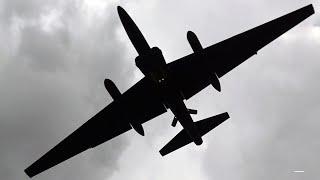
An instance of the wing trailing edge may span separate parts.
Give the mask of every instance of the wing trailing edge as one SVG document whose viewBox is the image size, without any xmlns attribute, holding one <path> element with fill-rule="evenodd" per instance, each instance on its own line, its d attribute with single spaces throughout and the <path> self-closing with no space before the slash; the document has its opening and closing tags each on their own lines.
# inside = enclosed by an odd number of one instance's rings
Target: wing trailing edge
<svg viewBox="0 0 320 180">
<path fill-rule="evenodd" d="M 219 78 L 227 73 L 255 54 L 261 49 L 291 29 L 296 26 L 315 13 L 314 6 L 310 4 L 280 17 L 263 24 L 254 28 L 232 37 L 207 48 L 206 48 L 210 57 L 215 55 L 213 54 L 218 52 L 212 49 L 215 49 L 223 53 L 219 54 L 220 57 L 224 57 L 227 61 L 220 61 L 219 64 L 214 64 L 217 68 L 215 71 Z"/>
<path fill-rule="evenodd" d="M 193 53 L 167 64 L 172 76 L 176 81 L 185 99 L 187 100 L 208 86 L 212 83 L 212 78 L 216 79 L 215 74 L 220 78 L 244 62 L 249 58 L 254 55 L 262 48 L 289 30 L 315 13 L 312 3 L 292 12 L 251 29 L 210 46 L 197 53 Z M 194 35 L 189 32 L 189 38 L 196 41 Z M 205 61 L 203 57 L 205 57 Z"/>
<path fill-rule="evenodd" d="M 229 118 L 229 114 L 226 112 L 221 114 L 207 118 L 197 122 L 195 122 L 195 124 L 199 132 L 200 136 L 202 136 L 206 134 L 213 129 Z M 159 151 L 162 156 L 164 156 L 188 144 L 192 142 L 192 141 L 186 131 L 183 129 L 168 143 Z"/>
</svg>

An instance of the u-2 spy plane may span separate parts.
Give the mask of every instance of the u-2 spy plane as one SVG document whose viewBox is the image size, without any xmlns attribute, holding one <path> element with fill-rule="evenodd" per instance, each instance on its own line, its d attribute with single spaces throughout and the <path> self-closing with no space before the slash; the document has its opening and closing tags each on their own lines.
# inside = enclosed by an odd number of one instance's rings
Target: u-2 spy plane
<svg viewBox="0 0 320 180">
<path fill-rule="evenodd" d="M 187 38 L 194 52 L 188 55 L 170 63 L 166 63 L 161 51 L 158 47 L 150 47 L 142 34 L 134 22 L 122 7 L 118 6 L 118 13 L 123 26 L 138 54 L 135 60 L 136 65 L 144 75 L 142 79 L 122 94 L 111 80 L 107 79 L 104 82 L 105 87 L 113 99 L 111 103 L 94 116 L 30 166 L 25 171 L 28 176 L 32 177 L 80 153 L 90 148 L 92 148 L 132 129 L 144 137 L 144 130 L 142 124 L 166 112 L 169 108 L 174 115 L 172 126 L 176 126 L 177 122 L 181 124 L 183 128 L 175 137 L 160 150 L 160 154 L 163 156 L 188 144 L 193 142 L 197 145 L 201 145 L 203 141 L 201 137 L 230 117 L 227 112 L 195 122 L 193 120 L 190 114 L 196 114 L 197 111 L 186 107 L 184 100 L 187 100 L 209 85 L 212 85 L 217 91 L 221 91 L 219 79 L 240 64 L 255 54 L 262 48 L 287 31 L 307 18 L 315 12 L 311 4 L 290 13 L 266 23 L 222 41 L 209 47 L 203 48 L 195 34 L 191 31 L 187 32 Z"/>
</svg>

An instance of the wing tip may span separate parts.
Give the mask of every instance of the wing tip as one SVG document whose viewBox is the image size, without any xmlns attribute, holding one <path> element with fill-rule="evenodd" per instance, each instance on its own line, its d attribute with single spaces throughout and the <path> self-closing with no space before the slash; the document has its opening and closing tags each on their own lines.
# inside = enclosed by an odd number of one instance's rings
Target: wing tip
<svg viewBox="0 0 320 180">
<path fill-rule="evenodd" d="M 164 151 L 163 147 L 159 152 L 162 157 L 168 154 L 168 152 Z"/>
<path fill-rule="evenodd" d="M 228 112 L 225 112 L 219 115 L 226 117 L 225 118 L 225 119 L 229 119 L 230 118 L 230 114 L 229 116 Z"/>
<path fill-rule="evenodd" d="M 30 172 L 30 166 L 28 169 L 27 167 L 24 171 L 29 178 L 31 178 L 36 175 L 34 173 L 33 174 L 31 170 Z"/>
<path fill-rule="evenodd" d="M 314 14 L 315 12 L 315 8 L 314 10 L 313 4 L 310 4 L 304 7 L 310 14 Z"/>
</svg>

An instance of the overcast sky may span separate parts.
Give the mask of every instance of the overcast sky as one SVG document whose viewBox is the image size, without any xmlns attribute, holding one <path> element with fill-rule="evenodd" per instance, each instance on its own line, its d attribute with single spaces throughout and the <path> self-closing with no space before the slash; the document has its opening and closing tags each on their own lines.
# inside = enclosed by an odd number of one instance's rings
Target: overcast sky
<svg viewBox="0 0 320 180">
<path fill-rule="evenodd" d="M 204 137 L 204 144 L 197 148 L 194 143 L 162 158 L 158 151 L 182 129 L 170 127 L 173 116 L 170 112 L 144 124 L 146 136 L 142 137 L 133 131 L 120 136 L 96 148 L 83 153 L 33 178 L 37 180 L 66 180 L 73 179 L 116 180 L 129 179 L 146 180 L 181 179 L 192 180 L 196 179 L 207 180 L 211 179 L 224 180 L 298 180 L 303 179 L 314 180 L 319 179 L 320 155 L 320 122 L 318 116 L 320 112 L 320 51 L 320 2 L 313 0 L 248 0 L 244 1 L 232 0 L 222 1 L 160 0 L 110 1 L 96 0 L 0 0 L 0 179 L 8 180 L 29 179 L 24 173 L 24 169 L 113 100 L 102 85 L 105 78 L 111 78 L 123 93 L 143 76 L 134 65 L 136 53 L 120 23 L 116 8 L 119 5 L 123 6 L 139 26 L 150 45 L 160 47 L 168 63 L 192 52 L 186 38 L 186 33 L 189 29 L 195 32 L 205 47 L 249 29 L 311 3 L 314 4 L 316 14 L 270 44 L 253 57 L 221 79 L 222 93 L 218 93 L 210 86 L 187 102 L 188 107 L 198 109 L 199 114 L 193 117 L 195 121 L 223 112 L 230 112 L 230 119 Z M 305 173 L 294 173 L 298 169 Z"/>
</svg>

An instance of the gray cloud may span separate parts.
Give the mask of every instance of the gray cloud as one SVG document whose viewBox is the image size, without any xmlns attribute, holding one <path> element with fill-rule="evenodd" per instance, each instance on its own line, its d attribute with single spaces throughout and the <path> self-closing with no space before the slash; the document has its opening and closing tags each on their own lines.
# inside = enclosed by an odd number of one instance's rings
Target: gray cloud
<svg viewBox="0 0 320 180">
<path fill-rule="evenodd" d="M 230 121 L 214 134 L 210 142 L 203 166 L 207 170 L 208 178 L 231 179 L 317 179 L 319 175 L 316 170 L 320 163 L 317 153 L 320 147 L 316 140 L 320 135 L 317 130 L 320 125 L 316 119 L 319 112 L 319 98 L 318 94 L 319 88 L 317 82 L 319 67 L 319 42 L 315 37 L 309 38 L 311 31 L 304 29 L 309 24 L 314 24 L 319 15 L 314 16 L 290 32 L 295 39 L 278 39 L 236 70 L 223 78 L 225 82 L 224 91 L 227 95 L 216 103 L 223 104 L 231 115 Z M 305 173 L 299 174 L 293 173 L 294 170 L 305 170 Z"/>
<path fill-rule="evenodd" d="M 67 32 L 56 33 L 52 34 L 47 33 L 42 30 L 37 26 L 30 26 L 32 27 L 27 27 L 22 30 L 21 37 L 21 43 L 19 49 L 20 60 L 21 60 L 33 67 L 39 70 L 49 71 L 53 71 L 63 69 L 63 66 L 67 65 L 65 57 L 68 52 L 68 45 L 66 41 L 68 37 L 62 37 L 64 36 L 68 36 Z"/>
<path fill-rule="evenodd" d="M 226 90 L 230 89 L 231 94 L 224 99 L 231 114 L 231 118 L 229 123 L 221 127 L 223 133 L 214 135 L 208 148 L 207 159 L 204 163 L 210 177 L 218 177 L 221 179 L 257 179 L 299 179 L 303 177 L 306 179 L 314 179 L 319 176 L 316 170 L 320 163 L 317 153 L 320 147 L 317 141 L 319 134 L 317 130 L 320 125 L 317 121 L 316 114 L 319 110 L 318 92 L 319 88 L 315 82 L 319 75 L 316 64 L 318 64 L 317 50 L 320 46 L 312 42 L 307 42 L 300 41 L 292 43 L 289 47 L 285 45 L 281 44 L 277 46 L 282 48 L 268 48 L 269 53 L 264 53 L 259 57 L 253 58 L 261 64 L 253 63 L 249 64 L 255 68 L 245 73 L 235 72 L 237 78 L 232 77 L 232 79 L 236 79 L 240 82 L 230 85 Z M 299 175 L 291 172 L 295 170 L 305 170 L 305 174 Z M 225 173 L 228 169 L 233 173 Z"/>
<path fill-rule="evenodd" d="M 0 58 L 1 85 L 0 122 L 0 173 L 2 179 L 28 179 L 23 170 L 40 156 L 77 128 L 104 106 L 111 100 L 104 89 L 102 80 L 107 77 L 112 78 L 122 88 L 126 88 L 128 80 L 123 79 L 124 73 L 127 77 L 132 72 L 131 67 L 125 66 L 126 46 L 117 39 L 117 30 L 119 26 L 115 8 L 106 5 L 97 12 L 93 9 L 89 9 L 83 1 L 56 2 L 50 1 L 34 1 L 25 2 L 15 1 L 2 1 L 3 7 L 1 14 L 1 38 L 8 41 L 1 43 Z M 110 176 L 117 168 L 117 161 L 122 151 L 126 148 L 128 143 L 124 135 L 108 143 L 74 158 L 34 178 L 35 179 L 100 179 Z"/>
<path fill-rule="evenodd" d="M 206 136 L 202 147 L 188 146 L 164 158 L 156 152 L 180 130 L 170 127 L 172 115 L 170 113 L 144 125 L 147 137 L 142 138 L 133 132 L 117 138 L 94 149 L 79 155 L 52 169 L 36 177 L 35 179 L 212 179 L 315 179 L 320 176 L 316 170 L 320 162 L 317 154 L 320 148 L 317 140 L 319 125 L 316 117 L 319 112 L 317 76 L 319 76 L 319 40 L 308 30 L 320 21 L 317 14 L 293 30 L 287 38 L 281 38 L 269 45 L 254 57 L 221 79 L 223 93 L 216 93 L 211 86 L 187 102 L 188 106 L 199 110 L 199 115 L 193 117 L 197 120 L 226 111 L 230 113 L 231 119 Z M 2 179 L 28 179 L 22 170 L 111 101 L 102 84 L 104 77 L 112 78 L 123 93 L 136 79 L 137 70 L 134 66 L 133 60 L 135 53 L 127 37 L 118 40 L 118 35 L 125 36 L 124 32 L 119 25 L 115 4 L 101 8 L 95 12 L 88 12 L 88 7 L 81 1 L 46 1 L 35 0 L 27 2 L 11 1 L 2 1 L 0 12 L 0 61 L 0 92 L 1 96 L 0 111 L 0 174 Z M 138 24 L 149 43 L 161 47 L 168 62 L 192 52 L 186 40 L 186 31 L 191 30 L 197 33 L 204 46 L 210 45 L 216 42 L 265 22 L 311 2 L 297 0 L 275 1 L 253 0 L 245 2 L 231 1 L 204 1 L 197 3 L 190 1 L 155 1 L 136 1 L 125 4 L 125 8 Z M 293 174 L 292 170 L 305 170 L 304 174 Z M 313 1 L 318 12 L 319 2 Z M 46 17 L 50 23 L 46 25 Z"/>
<path fill-rule="evenodd" d="M 10 21 L 12 17 L 17 16 L 25 18 L 34 18 L 38 16 L 44 11 L 50 8 L 54 7 L 55 3 L 53 1 L 47 0 L 41 1 L 43 0 L 33 0 L 31 1 L 3 1 L 1 2 L 2 8 L 2 16 L 3 20 L 7 20 Z"/>
<path fill-rule="evenodd" d="M 155 177 L 159 179 L 263 179 L 316 179 L 320 175 L 315 171 L 319 164 L 317 153 L 320 147 L 317 141 L 319 124 L 316 117 L 319 112 L 317 76 L 319 69 L 319 42 L 316 35 L 312 35 L 312 30 L 319 17 L 317 13 L 295 28 L 288 34 L 272 43 L 262 50 L 253 58 L 221 79 L 223 93 L 216 93 L 211 87 L 205 90 L 187 102 L 188 106 L 199 110 L 199 115 L 195 116 L 196 120 L 226 111 L 231 115 L 231 119 L 206 136 L 203 149 L 191 145 L 174 153 L 168 157 L 159 159 L 157 155 L 150 154 L 150 160 L 140 161 L 139 167 L 130 167 L 134 177 Z M 192 51 L 187 43 L 186 36 L 187 29 L 195 31 L 205 46 L 212 44 L 289 12 L 312 2 L 317 12 L 319 8 L 319 3 L 315 1 L 250 1 L 246 2 L 230 1 L 204 1 L 197 3 L 190 1 L 152 1 L 152 3 L 143 2 L 141 6 L 134 6 L 131 10 L 150 44 L 159 46 L 168 60 L 171 61 Z M 176 134 L 178 130 L 169 130 L 170 116 L 166 116 L 150 123 L 146 129 L 154 129 L 162 134 L 155 135 L 152 131 L 145 146 L 150 147 L 150 151 L 158 150 Z M 129 160 L 123 157 L 120 161 L 121 167 L 125 167 Z M 129 177 L 119 173 L 111 179 L 121 179 Z M 144 154 L 139 157 L 144 159 L 149 152 L 148 148 L 143 147 Z M 301 174 L 292 173 L 294 170 L 306 170 Z M 139 154 L 132 150 L 138 160 Z M 164 127 L 160 131 L 158 127 Z M 124 156 L 128 157 L 125 151 Z"/>
</svg>

